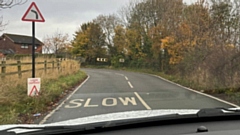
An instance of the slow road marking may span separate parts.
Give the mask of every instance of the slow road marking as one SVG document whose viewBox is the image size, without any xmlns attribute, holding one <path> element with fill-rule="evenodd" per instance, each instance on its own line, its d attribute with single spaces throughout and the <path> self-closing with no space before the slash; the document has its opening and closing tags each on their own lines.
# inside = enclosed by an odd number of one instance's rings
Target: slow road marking
<svg viewBox="0 0 240 135">
<path fill-rule="evenodd" d="M 77 108 L 81 107 L 88 108 L 99 107 L 101 105 L 106 107 L 110 107 L 117 106 L 117 105 L 119 102 L 123 105 L 126 106 L 131 105 L 136 106 L 137 104 L 135 97 L 119 97 L 117 98 L 110 97 L 106 98 L 103 98 L 101 103 L 100 105 L 98 101 L 97 103 L 99 104 L 93 103 L 92 98 L 87 98 L 86 100 L 84 99 L 74 99 L 68 102 L 70 103 L 66 105 L 65 104 L 64 108 Z"/>
</svg>

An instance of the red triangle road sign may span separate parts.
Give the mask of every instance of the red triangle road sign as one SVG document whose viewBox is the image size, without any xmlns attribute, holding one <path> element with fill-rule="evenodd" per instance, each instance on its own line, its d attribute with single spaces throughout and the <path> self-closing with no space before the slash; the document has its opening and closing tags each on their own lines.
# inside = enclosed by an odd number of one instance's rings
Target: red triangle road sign
<svg viewBox="0 0 240 135">
<path fill-rule="evenodd" d="M 31 4 L 25 13 L 22 18 L 22 21 L 26 21 L 37 22 L 45 22 L 45 20 L 40 11 L 35 3 L 36 2 L 32 2 Z"/>
<path fill-rule="evenodd" d="M 39 93 L 35 85 L 34 85 L 31 91 L 30 92 L 29 96 L 32 96 L 33 92 L 35 94 L 33 96 L 40 94 Z"/>
</svg>

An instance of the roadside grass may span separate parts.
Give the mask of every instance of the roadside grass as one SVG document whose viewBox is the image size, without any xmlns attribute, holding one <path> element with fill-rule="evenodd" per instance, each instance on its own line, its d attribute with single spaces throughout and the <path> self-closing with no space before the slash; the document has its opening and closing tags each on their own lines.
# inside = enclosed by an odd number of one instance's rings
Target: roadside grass
<svg viewBox="0 0 240 135">
<path fill-rule="evenodd" d="M 43 114 L 57 106 L 58 101 L 65 96 L 75 88 L 73 87 L 77 85 L 87 77 L 86 73 L 80 71 L 80 64 L 73 60 L 67 60 L 61 62 L 62 70 L 52 69 L 46 71 L 40 70 L 36 70 L 36 77 L 41 78 L 41 90 L 39 96 L 31 97 L 27 96 L 27 78 L 31 78 L 31 72 L 23 73 L 21 79 L 16 75 L 7 76 L 3 79 L 0 79 L 0 124 L 4 124 L 33 123 L 33 118 L 34 120 L 33 114 L 39 113 Z M 11 72 L 17 70 L 14 68 L 7 68 L 8 72 Z M 43 58 L 39 58 L 39 61 L 43 61 Z M 29 61 L 29 59 L 25 59 L 24 62 Z M 42 65 L 36 65 L 36 69 L 37 68 Z M 30 67 L 22 67 L 26 69 Z"/>
</svg>

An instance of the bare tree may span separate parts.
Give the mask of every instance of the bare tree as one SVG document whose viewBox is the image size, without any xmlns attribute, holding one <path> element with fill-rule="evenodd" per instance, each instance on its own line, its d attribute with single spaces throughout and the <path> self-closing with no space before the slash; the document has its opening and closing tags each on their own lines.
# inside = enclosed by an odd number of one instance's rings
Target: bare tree
<svg viewBox="0 0 240 135">
<path fill-rule="evenodd" d="M 2 9 L 11 8 L 17 5 L 21 5 L 26 3 L 28 0 L 0 0 L 0 11 Z M 5 26 L 8 24 L 3 22 L 3 18 L 1 15 L 0 20 L 0 31 L 3 31 Z"/>
<path fill-rule="evenodd" d="M 116 15 L 112 14 L 113 15 L 106 15 L 108 16 L 103 15 L 99 15 L 96 19 L 93 20 L 93 22 L 98 24 L 102 29 L 103 31 L 106 35 L 106 44 L 107 42 L 108 46 L 112 46 L 113 44 L 114 29 L 117 28 L 115 27 L 121 24 L 120 20 Z"/>
<path fill-rule="evenodd" d="M 47 35 L 43 40 L 44 44 L 44 45 L 43 49 L 45 53 L 53 53 L 57 54 L 61 51 L 63 51 L 67 48 L 69 47 L 70 43 L 69 37 L 68 34 L 62 34 L 61 32 L 57 31 L 54 35 L 50 36 Z"/>
<path fill-rule="evenodd" d="M 3 17 L 1 15 L 0 18 L 0 32 L 4 30 L 5 26 L 9 23 L 7 23 L 3 21 Z"/>
<path fill-rule="evenodd" d="M 21 5 L 26 3 L 28 1 L 26 0 L 0 0 L 0 9 L 12 8 L 13 7 L 17 5 Z"/>
</svg>

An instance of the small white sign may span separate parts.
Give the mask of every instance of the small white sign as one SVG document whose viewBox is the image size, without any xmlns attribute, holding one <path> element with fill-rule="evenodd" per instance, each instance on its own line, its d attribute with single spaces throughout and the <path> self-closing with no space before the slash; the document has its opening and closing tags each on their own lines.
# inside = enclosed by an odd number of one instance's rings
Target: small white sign
<svg viewBox="0 0 240 135">
<path fill-rule="evenodd" d="M 39 95 L 40 89 L 41 79 L 39 78 L 28 78 L 28 96 L 35 96 Z"/>
<path fill-rule="evenodd" d="M 121 58 L 120 57 L 119 62 L 124 63 L 125 61 L 125 59 Z"/>
<path fill-rule="evenodd" d="M 97 58 L 97 61 L 102 62 L 107 62 L 109 60 L 106 58 Z"/>
</svg>

